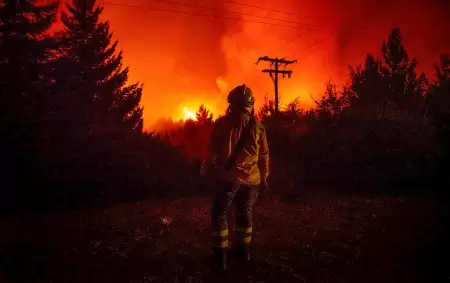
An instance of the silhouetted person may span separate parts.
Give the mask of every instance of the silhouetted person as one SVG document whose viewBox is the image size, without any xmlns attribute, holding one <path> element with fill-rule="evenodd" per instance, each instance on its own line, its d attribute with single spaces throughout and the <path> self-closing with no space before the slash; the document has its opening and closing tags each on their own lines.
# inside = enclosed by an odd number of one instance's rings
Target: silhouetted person
<svg viewBox="0 0 450 283">
<path fill-rule="evenodd" d="M 215 261 L 224 271 L 227 267 L 228 233 L 227 212 L 233 200 L 236 199 L 236 231 L 238 240 L 236 254 L 239 258 L 245 261 L 250 260 L 250 245 L 252 237 L 252 210 L 259 191 L 264 192 L 267 188 L 267 180 L 269 173 L 269 150 L 264 125 L 254 118 L 254 99 L 252 91 L 244 85 L 240 85 L 229 93 L 228 100 L 229 106 L 226 115 L 216 120 L 213 128 L 208 149 L 208 154 L 203 167 L 203 172 L 212 173 L 216 182 L 214 192 L 212 210 L 213 252 Z"/>
</svg>

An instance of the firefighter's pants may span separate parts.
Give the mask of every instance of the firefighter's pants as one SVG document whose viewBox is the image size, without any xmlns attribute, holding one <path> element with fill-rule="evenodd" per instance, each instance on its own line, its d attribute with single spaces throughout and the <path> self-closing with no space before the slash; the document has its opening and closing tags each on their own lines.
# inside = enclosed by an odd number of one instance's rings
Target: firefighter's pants
<svg viewBox="0 0 450 283">
<path fill-rule="evenodd" d="M 236 233 L 238 244 L 242 246 L 249 245 L 252 239 L 252 210 L 257 197 L 257 188 L 249 186 L 231 183 L 227 181 L 219 180 L 216 185 L 212 206 L 212 221 L 213 243 L 213 248 L 227 248 L 229 244 L 228 238 L 229 232 L 228 230 L 227 215 L 233 201 L 235 199 L 236 209 Z"/>
</svg>

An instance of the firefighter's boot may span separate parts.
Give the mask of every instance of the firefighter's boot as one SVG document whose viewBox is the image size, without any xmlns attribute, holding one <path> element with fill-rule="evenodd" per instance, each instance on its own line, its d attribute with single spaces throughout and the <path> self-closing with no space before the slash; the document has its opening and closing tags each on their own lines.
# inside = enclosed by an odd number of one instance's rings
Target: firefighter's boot
<svg viewBox="0 0 450 283">
<path fill-rule="evenodd" d="M 251 256 L 250 247 L 248 244 L 242 245 L 243 244 L 239 245 L 238 245 L 236 249 L 236 257 L 240 260 L 247 262 L 251 260 Z"/>
<path fill-rule="evenodd" d="M 250 247 L 251 242 L 252 238 L 252 227 L 247 227 L 249 228 L 238 228 L 237 231 L 237 238 L 238 242 L 236 250 L 236 254 L 237 258 L 238 258 L 245 261 L 250 261 L 251 258 Z"/>
<path fill-rule="evenodd" d="M 213 233 L 213 252 L 214 262 L 219 268 L 220 269 L 224 271 L 227 269 L 227 265 L 228 241 L 228 229 L 223 229 L 222 227 L 222 230 L 214 232 Z"/>
<path fill-rule="evenodd" d="M 222 271 L 226 271 L 227 269 L 227 256 L 228 248 L 214 248 L 213 250 L 214 264 Z"/>
</svg>

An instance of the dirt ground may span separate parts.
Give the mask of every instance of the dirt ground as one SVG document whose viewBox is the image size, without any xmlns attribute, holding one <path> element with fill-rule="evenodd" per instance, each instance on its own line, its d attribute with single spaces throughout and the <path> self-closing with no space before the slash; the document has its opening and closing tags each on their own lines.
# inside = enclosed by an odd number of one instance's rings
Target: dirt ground
<svg viewBox="0 0 450 283">
<path fill-rule="evenodd" d="M 435 231 L 434 202 L 424 198 L 412 198 L 389 196 L 341 196 L 322 191 L 316 192 L 296 203 L 283 203 L 276 198 L 267 199 L 256 206 L 254 214 L 254 239 L 253 246 L 255 261 L 245 267 L 232 260 L 230 270 L 226 273 L 216 272 L 210 265 L 210 221 L 209 216 L 210 202 L 209 198 L 189 198 L 171 202 L 157 201 L 145 201 L 119 204 L 113 207 L 98 209 L 87 209 L 15 218 L 0 218 L 0 282 L 75 282 L 80 283 L 97 282 L 277 282 L 431 282 L 428 274 L 427 258 Z"/>
</svg>

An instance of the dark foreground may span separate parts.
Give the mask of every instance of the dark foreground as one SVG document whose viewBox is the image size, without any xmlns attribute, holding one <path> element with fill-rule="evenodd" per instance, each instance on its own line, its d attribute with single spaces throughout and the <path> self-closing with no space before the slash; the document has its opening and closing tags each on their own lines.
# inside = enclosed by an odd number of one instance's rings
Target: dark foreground
<svg viewBox="0 0 450 283">
<path fill-rule="evenodd" d="M 258 205 L 255 212 L 254 252 L 256 259 L 247 269 L 233 262 L 228 274 L 219 274 L 209 267 L 210 252 L 209 198 L 190 198 L 168 203 L 160 201 L 146 201 L 121 204 L 107 209 L 91 209 L 18 218 L 0 218 L 0 282 L 144 282 L 360 282 L 431 282 L 430 272 L 430 249 L 435 232 L 435 211 L 433 202 L 424 198 L 339 196 L 324 192 L 315 192 L 299 203 L 287 204 L 272 198 Z"/>
</svg>

